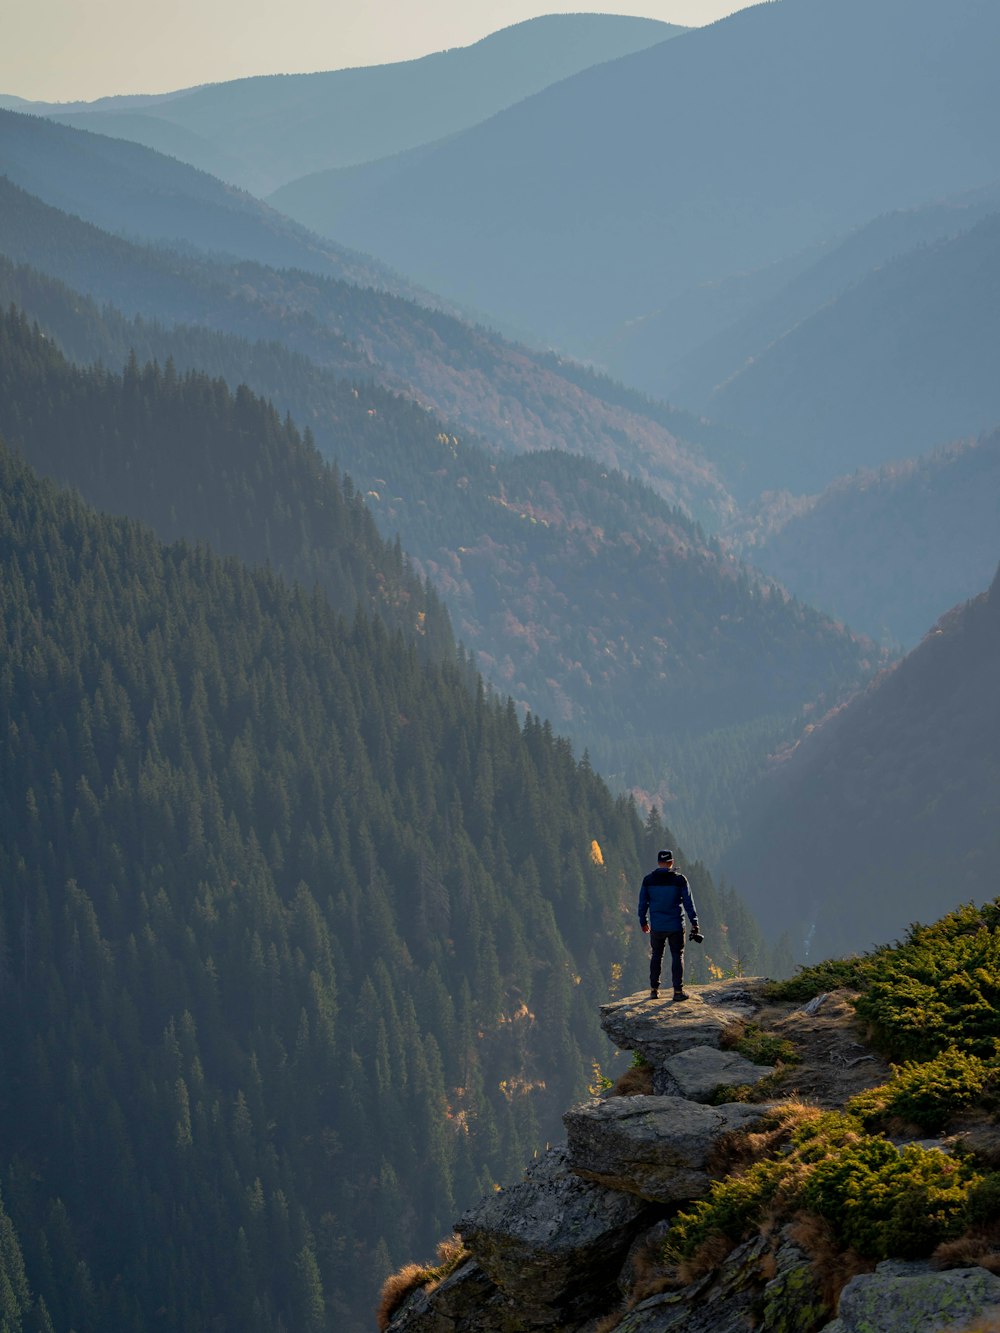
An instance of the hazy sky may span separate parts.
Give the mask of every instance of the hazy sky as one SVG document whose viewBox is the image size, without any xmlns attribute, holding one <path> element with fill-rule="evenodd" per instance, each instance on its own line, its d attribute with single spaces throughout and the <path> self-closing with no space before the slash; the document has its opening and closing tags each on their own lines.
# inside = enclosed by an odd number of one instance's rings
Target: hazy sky
<svg viewBox="0 0 1000 1333">
<path fill-rule="evenodd" d="M 543 13 L 597 11 L 643 15 L 694 27 L 746 6 L 747 0 L 615 0 L 601 4 L 538 0 L 368 0 L 283 0 L 104 0 L 0 0 L 0 92 L 36 100 L 64 101 L 124 93 L 158 92 L 256 74 L 322 70 L 408 59 L 449 47 L 466 45 L 502 27 Z"/>
</svg>

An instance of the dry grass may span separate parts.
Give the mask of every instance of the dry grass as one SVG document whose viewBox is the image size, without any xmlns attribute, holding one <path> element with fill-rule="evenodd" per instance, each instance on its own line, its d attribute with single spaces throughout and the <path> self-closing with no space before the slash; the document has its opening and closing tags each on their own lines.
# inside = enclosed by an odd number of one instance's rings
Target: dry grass
<svg viewBox="0 0 1000 1333">
<path fill-rule="evenodd" d="M 746 1036 L 749 1026 L 748 1022 L 740 1018 L 727 1025 L 721 1035 L 719 1043 L 720 1049 L 734 1049 Z"/>
<path fill-rule="evenodd" d="M 794 1218 L 789 1231 L 790 1239 L 808 1255 L 823 1299 L 831 1310 L 836 1310 L 842 1289 L 851 1278 L 859 1274 L 872 1272 L 875 1266 L 873 1262 L 864 1259 L 852 1249 L 844 1250 L 836 1239 L 830 1225 L 814 1213 L 800 1212 Z"/>
<path fill-rule="evenodd" d="M 429 1271 L 426 1266 L 414 1263 L 410 1263 L 388 1277 L 383 1285 L 376 1313 L 377 1326 L 381 1333 L 385 1333 L 394 1314 L 411 1293 L 423 1285 Z"/>
<path fill-rule="evenodd" d="M 648 1063 L 631 1067 L 622 1073 L 614 1084 L 610 1095 L 618 1096 L 651 1095 L 653 1091 L 653 1066 Z"/>
<path fill-rule="evenodd" d="M 597 1324 L 593 1327 L 592 1333 L 613 1333 L 614 1329 L 618 1328 L 624 1315 L 625 1311 L 619 1310 L 610 1313 L 599 1320 Z"/>
<path fill-rule="evenodd" d="M 723 1135 L 713 1144 L 706 1163 L 709 1173 L 716 1178 L 736 1173 L 766 1157 L 773 1157 L 782 1146 L 789 1141 L 792 1132 L 800 1125 L 816 1118 L 822 1113 L 819 1108 L 794 1100 L 788 1100 L 777 1107 L 760 1122 L 764 1127 L 755 1131 L 736 1131 Z"/>
<path fill-rule="evenodd" d="M 1000 1333 L 1000 1312 L 987 1313 L 976 1318 L 970 1323 L 944 1331 L 946 1333 Z"/>
<path fill-rule="evenodd" d="M 719 1267 L 736 1247 L 737 1243 L 722 1235 L 717 1233 L 708 1237 L 702 1242 L 691 1256 L 681 1259 L 677 1266 L 677 1277 L 683 1285 L 690 1285 Z"/>
<path fill-rule="evenodd" d="M 944 1242 L 935 1249 L 932 1258 L 935 1265 L 943 1269 L 976 1266 L 984 1268 L 995 1274 L 1000 1275 L 1000 1241 L 994 1230 L 994 1234 L 983 1233 L 967 1234 L 950 1241 Z"/>
<path fill-rule="evenodd" d="M 631 1257 L 631 1286 L 628 1297 L 627 1308 L 631 1308 L 651 1296 L 683 1286 L 673 1265 L 666 1263 L 663 1238 L 659 1236 L 647 1239 L 635 1249 Z"/>
<path fill-rule="evenodd" d="M 382 1288 L 376 1314 L 376 1320 L 380 1333 L 384 1333 L 396 1312 L 411 1293 L 421 1287 L 431 1291 L 466 1259 L 469 1253 L 458 1235 L 443 1239 L 436 1247 L 437 1265 L 432 1266 L 410 1263 L 387 1278 Z"/>
</svg>

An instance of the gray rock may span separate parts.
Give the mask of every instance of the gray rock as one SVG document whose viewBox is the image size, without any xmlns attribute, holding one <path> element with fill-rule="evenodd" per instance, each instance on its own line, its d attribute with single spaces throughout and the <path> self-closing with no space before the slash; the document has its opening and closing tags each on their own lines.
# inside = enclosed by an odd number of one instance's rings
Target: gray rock
<svg viewBox="0 0 1000 1333">
<path fill-rule="evenodd" d="M 503 1310 L 498 1310 L 498 1289 L 474 1262 L 468 1260 L 430 1292 L 420 1288 L 413 1292 L 395 1313 L 388 1326 L 387 1333 L 493 1333 L 502 1327 L 497 1314 L 502 1318 Z"/>
<path fill-rule="evenodd" d="M 658 1211 L 631 1194 L 621 1193 L 584 1180 L 568 1169 L 566 1149 L 556 1147 L 529 1168 L 524 1181 L 486 1197 L 457 1223 L 457 1229 L 482 1269 L 506 1297 L 514 1302 L 518 1316 L 527 1327 L 555 1327 L 562 1321 L 582 1321 L 604 1305 L 631 1242 L 657 1218 Z"/>
<path fill-rule="evenodd" d="M 739 982 L 717 982 L 689 988 L 690 1000 L 677 1004 L 670 999 L 650 1000 L 645 992 L 601 1007 L 601 1026 L 618 1049 L 638 1051 L 655 1066 L 661 1066 L 671 1056 L 692 1046 L 719 1047 L 724 1033 L 753 1015 L 760 1004 L 751 981 L 746 979 Z"/>
<path fill-rule="evenodd" d="M 628 1252 L 617 1280 L 618 1287 L 623 1296 L 628 1296 L 635 1285 L 637 1278 L 637 1260 L 644 1252 L 648 1254 L 655 1249 L 662 1253 L 671 1224 L 670 1218 L 664 1218 L 636 1238 Z"/>
<path fill-rule="evenodd" d="M 757 1083 L 774 1072 L 774 1068 L 755 1064 L 734 1051 L 723 1051 L 710 1046 L 694 1046 L 668 1058 L 662 1066 L 654 1071 L 653 1084 L 654 1094 L 679 1096 L 697 1102 L 707 1102 L 720 1085 L 735 1086 Z"/>
<path fill-rule="evenodd" d="M 979 1267 L 939 1271 L 932 1270 L 927 1263 L 890 1260 L 879 1264 L 874 1273 L 856 1276 L 845 1287 L 841 1295 L 838 1318 L 824 1327 L 823 1333 L 912 1333 L 940 1333 L 958 1330 L 984 1312 L 1000 1313 L 1000 1278 Z"/>
<path fill-rule="evenodd" d="M 710 1184 L 706 1163 L 712 1148 L 722 1135 L 733 1130 L 750 1128 L 768 1108 L 735 1103 L 712 1107 L 674 1097 L 641 1095 L 586 1102 L 563 1115 L 568 1137 L 567 1147 L 569 1166 L 584 1179 L 660 1203 L 689 1201 L 706 1194 Z"/>
<path fill-rule="evenodd" d="M 776 1252 L 776 1274 L 764 1287 L 759 1333 L 811 1333 L 831 1312 L 820 1290 L 812 1265 L 804 1251 L 791 1242 L 785 1241 Z"/>
<path fill-rule="evenodd" d="M 763 1237 L 758 1237 L 735 1248 L 716 1272 L 681 1290 L 648 1297 L 625 1315 L 615 1333 L 744 1333 L 756 1327 L 754 1307 L 759 1278 L 759 1262 L 767 1243 Z"/>
</svg>

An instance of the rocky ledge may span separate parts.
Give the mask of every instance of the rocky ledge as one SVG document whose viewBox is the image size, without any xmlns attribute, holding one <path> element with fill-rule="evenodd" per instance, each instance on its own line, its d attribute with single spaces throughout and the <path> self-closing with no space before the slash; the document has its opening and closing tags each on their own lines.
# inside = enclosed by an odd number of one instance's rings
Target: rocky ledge
<svg viewBox="0 0 1000 1333">
<path fill-rule="evenodd" d="M 564 1114 L 568 1141 L 531 1164 L 522 1181 L 489 1195 L 456 1223 L 466 1254 L 457 1268 L 435 1286 L 411 1291 L 392 1315 L 388 1333 L 620 1333 L 902 1333 L 959 1333 L 984 1313 L 1000 1320 L 1000 1279 L 976 1267 L 938 1273 L 924 1263 L 884 1263 L 846 1284 L 836 1312 L 829 1307 L 809 1260 L 790 1229 L 746 1242 L 721 1259 L 715 1269 L 683 1288 L 635 1298 L 644 1253 L 660 1249 L 674 1212 L 710 1190 L 713 1152 L 725 1135 L 752 1128 L 768 1107 L 738 1103 L 715 1105 L 720 1085 L 748 1084 L 771 1072 L 721 1048 L 761 1009 L 761 979 L 746 979 L 694 987 L 687 1003 L 633 996 L 602 1008 L 602 1027 L 619 1049 L 637 1051 L 652 1067 L 654 1095 L 596 1097 Z"/>
</svg>

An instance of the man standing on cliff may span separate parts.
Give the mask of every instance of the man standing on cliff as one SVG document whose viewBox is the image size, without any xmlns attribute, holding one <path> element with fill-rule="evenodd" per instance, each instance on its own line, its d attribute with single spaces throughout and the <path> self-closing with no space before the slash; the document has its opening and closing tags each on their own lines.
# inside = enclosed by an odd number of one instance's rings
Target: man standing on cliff
<svg viewBox="0 0 1000 1333">
<path fill-rule="evenodd" d="M 665 849 L 658 852 L 657 867 L 644 877 L 639 895 L 638 914 L 642 931 L 650 935 L 651 952 L 650 967 L 650 998 L 657 999 L 664 949 L 667 943 L 670 948 L 674 1002 L 689 999 L 683 988 L 683 959 L 684 935 L 681 911 L 682 905 L 691 926 L 692 938 L 699 939 L 697 912 L 686 877 L 673 869 L 673 852 Z"/>
</svg>

